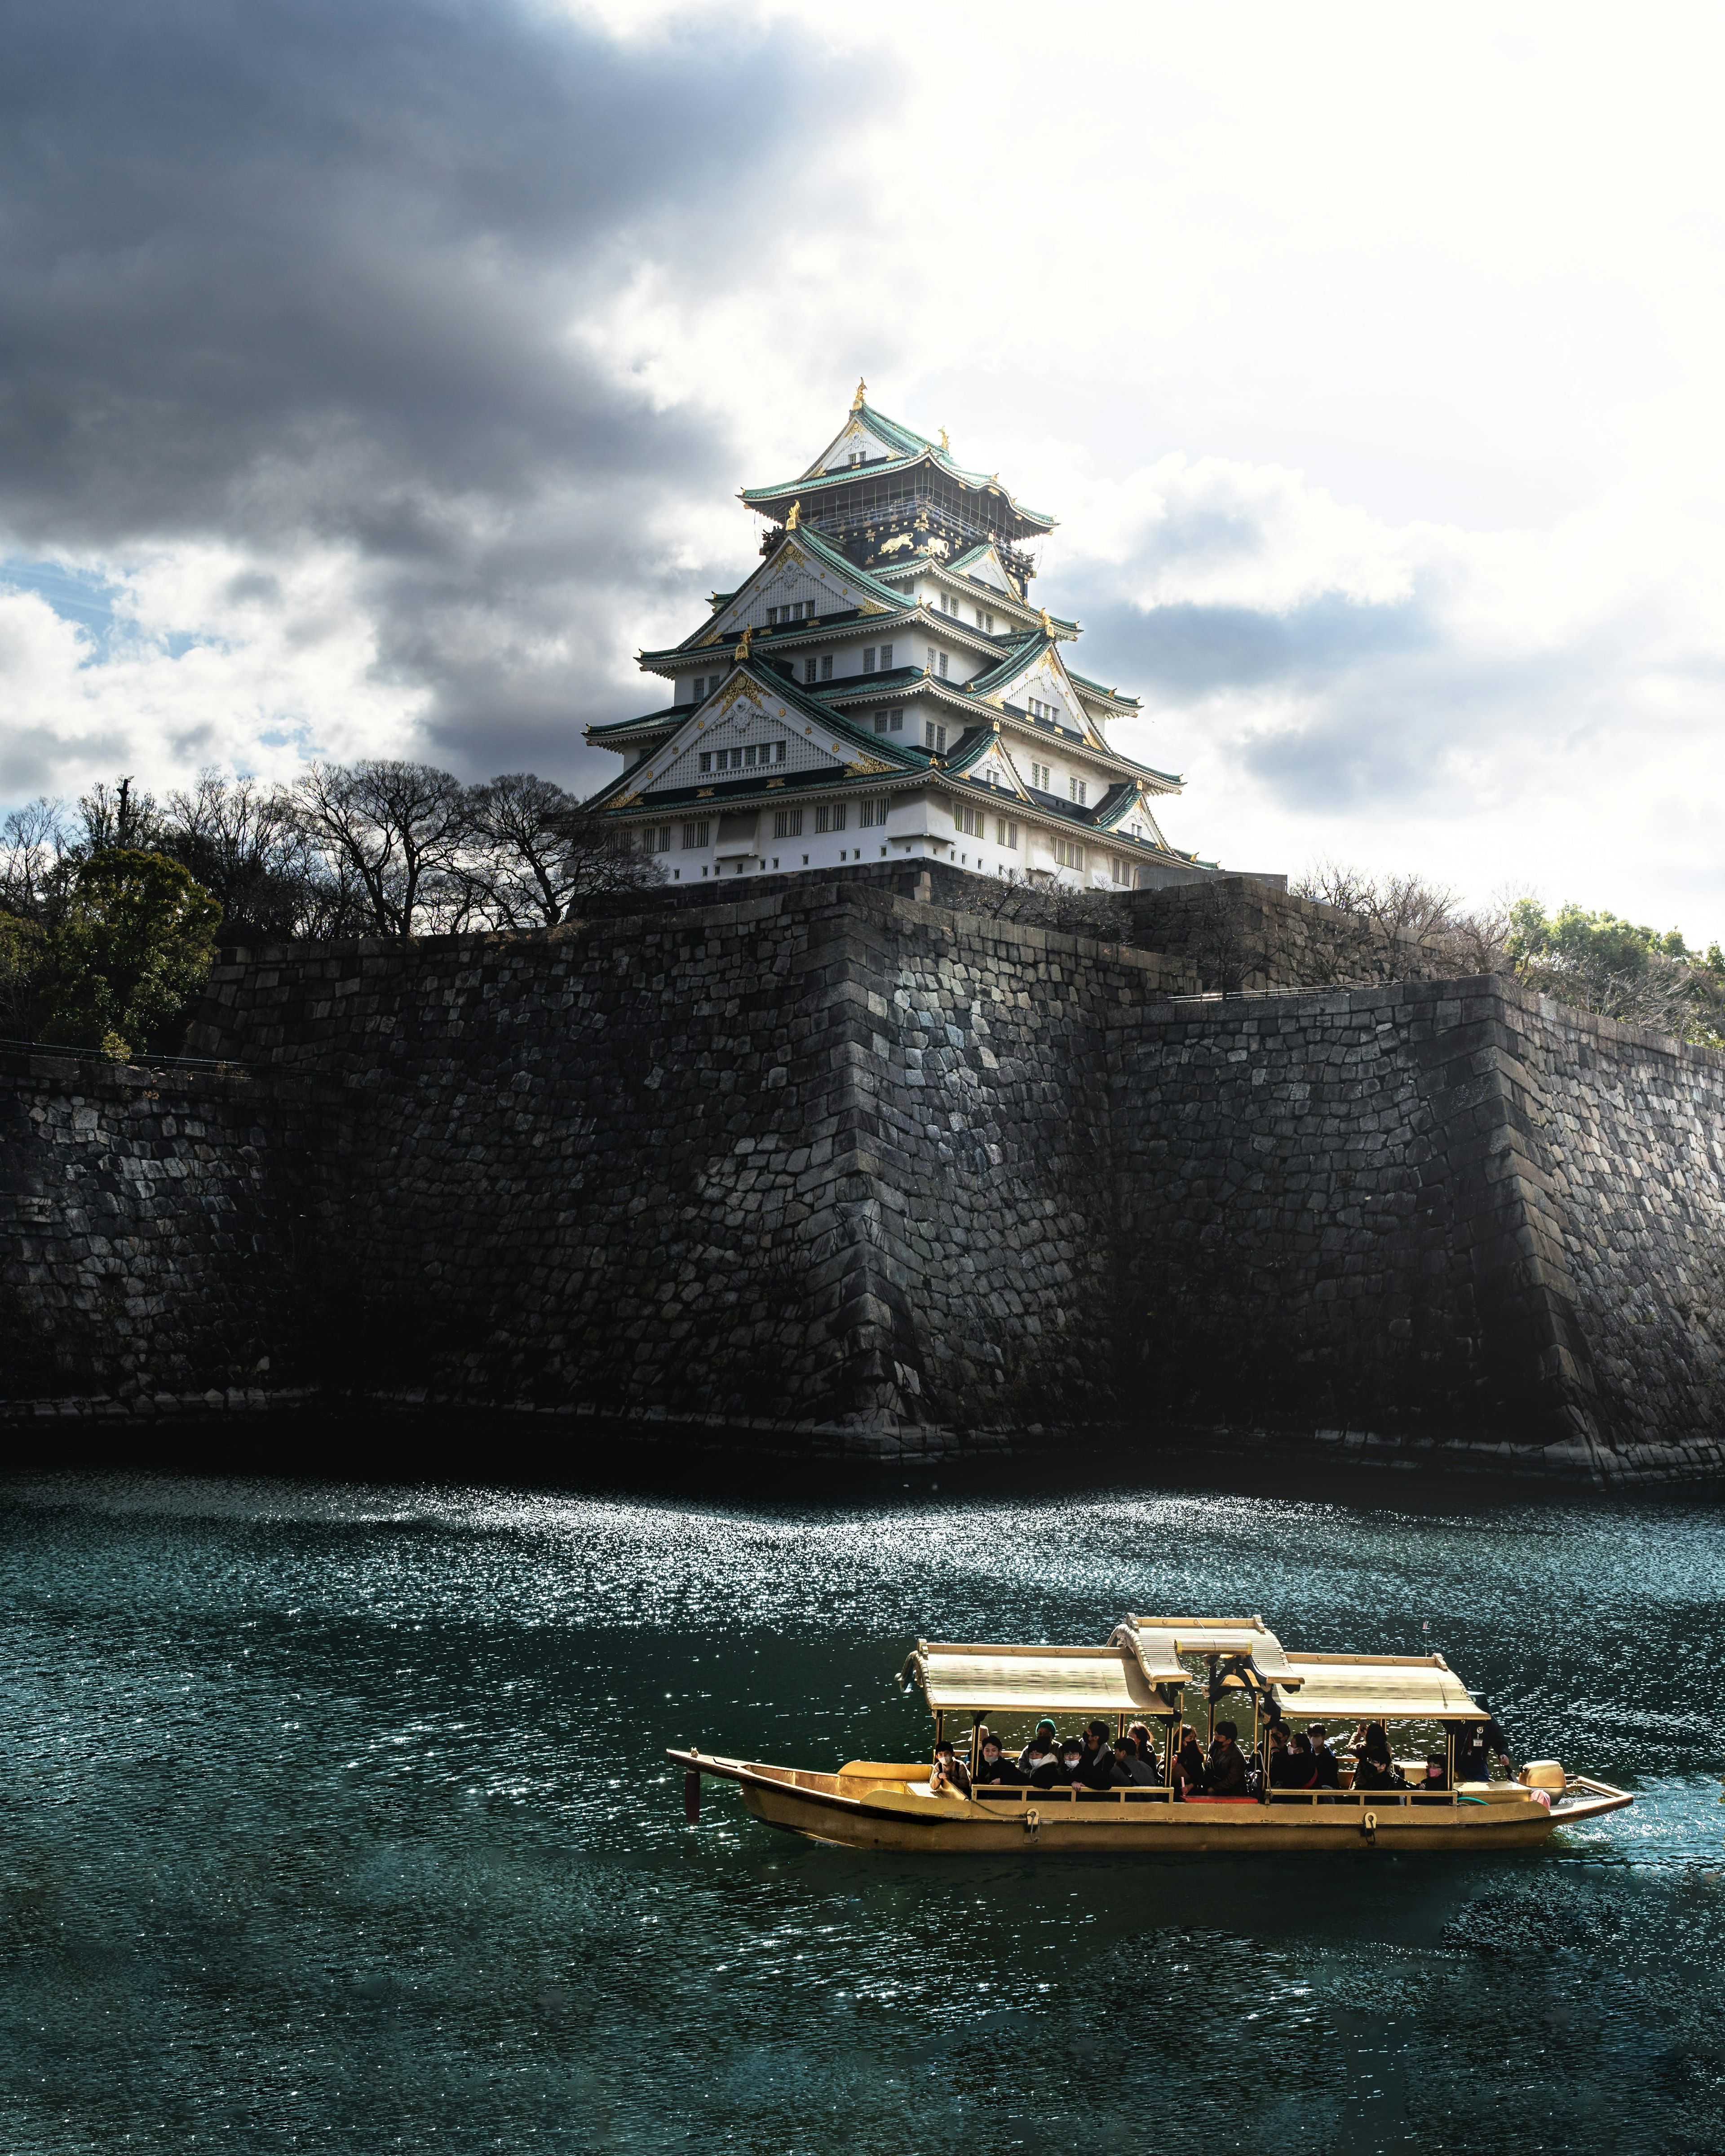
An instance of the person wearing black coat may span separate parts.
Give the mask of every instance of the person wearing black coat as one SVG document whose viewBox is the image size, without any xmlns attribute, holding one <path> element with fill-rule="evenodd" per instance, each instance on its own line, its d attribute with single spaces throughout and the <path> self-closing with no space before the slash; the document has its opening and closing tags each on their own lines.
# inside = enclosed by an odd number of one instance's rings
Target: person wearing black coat
<svg viewBox="0 0 1725 2156">
<path fill-rule="evenodd" d="M 1373 1722 L 1356 1734 L 1357 1757 L 1353 1786 L 1355 1790 L 1377 1793 L 1406 1788 L 1405 1779 L 1394 1763 L 1383 1724 Z"/>
<path fill-rule="evenodd" d="M 1207 1794 L 1217 1797 L 1244 1797 L 1246 1794 L 1245 1763 L 1237 1744 L 1237 1725 L 1228 1720 L 1216 1724 L 1216 1735 L 1211 1747 L 1206 1773 Z"/>
<path fill-rule="evenodd" d="M 979 1748 L 979 1759 L 972 1778 L 973 1786 L 1024 1787 L 1027 1779 L 1014 1763 L 1004 1756 L 999 1740 L 991 1735 L 983 1739 Z"/>
<path fill-rule="evenodd" d="M 1076 1778 L 1085 1790 L 1096 1794 L 1112 1787 L 1115 1780 L 1113 1758 L 1107 1723 L 1094 1719 L 1087 1725 L 1083 1741 L 1083 1750 Z"/>
<path fill-rule="evenodd" d="M 1339 1789 L 1339 1768 L 1337 1759 L 1327 1744 L 1327 1732 L 1324 1725 L 1314 1723 L 1309 1725 L 1307 1732 L 1317 1771 L 1316 1786 L 1321 1789 Z"/>
<path fill-rule="evenodd" d="M 1198 1795 L 1205 1793 L 1207 1777 L 1204 1755 L 1190 1725 L 1182 1725 L 1180 1746 L 1176 1756 L 1175 1777 L 1177 1790 L 1181 1795 Z"/>
</svg>

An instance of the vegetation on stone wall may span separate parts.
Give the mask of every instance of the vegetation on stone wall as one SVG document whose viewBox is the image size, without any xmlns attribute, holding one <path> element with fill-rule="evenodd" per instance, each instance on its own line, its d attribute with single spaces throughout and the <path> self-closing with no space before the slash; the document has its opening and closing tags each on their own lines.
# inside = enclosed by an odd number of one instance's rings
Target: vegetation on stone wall
<svg viewBox="0 0 1725 2156">
<path fill-rule="evenodd" d="M 1660 931 L 1570 902 L 1553 915 L 1532 896 L 1470 910 L 1450 890 L 1413 875 L 1378 878 L 1327 862 L 1293 885 L 1294 894 L 1327 904 L 1387 931 L 1420 940 L 1430 958 L 1420 968 L 1432 977 L 1506 973 L 1572 1008 L 1663 1032 L 1696 1045 L 1725 1047 L 1725 953 L 1717 942 L 1703 954 L 1690 948 L 1679 930 Z"/>
<path fill-rule="evenodd" d="M 126 778 L 97 785 L 75 803 L 41 798 L 0 822 L 0 1031 L 12 1037 L 171 1050 L 219 939 L 228 946 L 555 925 L 588 896 L 660 882 L 664 872 L 650 857 L 618 850 L 609 833 L 562 788 L 531 774 L 506 774 L 472 787 L 431 766 L 369 760 L 351 765 L 315 764 L 290 788 L 210 773 L 160 802 Z"/>
<path fill-rule="evenodd" d="M 215 956 L 221 908 L 180 864 L 159 853 L 109 847 L 89 854 L 73 868 L 61 916 L 44 938 L 34 1020 L 42 1039 L 105 1050 L 122 1061 L 140 1046 L 161 1046 L 206 977 Z"/>
</svg>

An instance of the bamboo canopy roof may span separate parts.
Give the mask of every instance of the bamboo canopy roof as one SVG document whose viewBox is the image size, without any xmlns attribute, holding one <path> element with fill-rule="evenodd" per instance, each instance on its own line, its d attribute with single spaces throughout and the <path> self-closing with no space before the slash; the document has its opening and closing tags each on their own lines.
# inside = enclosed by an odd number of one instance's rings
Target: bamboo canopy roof
<svg viewBox="0 0 1725 2156">
<path fill-rule="evenodd" d="M 931 1710 L 979 1714 L 1055 1712 L 1097 1716 L 1169 1714 L 1169 1706 L 1156 1696 L 1135 1652 L 1125 1647 L 932 1643 L 920 1640 L 906 1666 L 920 1683 Z"/>
<path fill-rule="evenodd" d="M 1115 1633 L 1115 1640 L 1134 1645 L 1147 1671 L 1154 1670 L 1153 1682 L 1176 1681 L 1183 1675 L 1181 1656 L 1235 1657 L 1249 1661 L 1264 1682 L 1298 1683 L 1280 1642 L 1259 1618 L 1200 1618 L 1129 1615 Z"/>
<path fill-rule="evenodd" d="M 1277 1705 L 1305 1718 L 1334 1721 L 1353 1720 L 1479 1721 L 1486 1713 L 1440 1656 L 1412 1657 L 1309 1655 L 1292 1658 L 1290 1669 L 1296 1684 L 1276 1683 L 1271 1689 Z"/>
</svg>

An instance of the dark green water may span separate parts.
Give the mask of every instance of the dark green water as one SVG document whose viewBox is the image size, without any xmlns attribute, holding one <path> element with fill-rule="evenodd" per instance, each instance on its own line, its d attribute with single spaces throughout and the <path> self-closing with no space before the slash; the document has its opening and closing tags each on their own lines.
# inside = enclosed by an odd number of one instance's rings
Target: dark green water
<svg viewBox="0 0 1725 2156">
<path fill-rule="evenodd" d="M 1457 1502 L 1391 1489 L 1352 1503 L 1163 1490 L 768 1502 L 95 1476 L 15 1478 L 0 1488 L 5 1635 L 0 2146 L 7 2151 L 762 2150 L 1228 2149 L 1725 2150 L 1725 1812 L 1718 1809 L 1725 1550 L 1712 1500 Z M 1099 1641 L 1126 1610 L 1260 1610 L 1286 1641 L 1317 1650 L 1439 1650 L 1498 1707 L 1520 1756 L 1555 1755 L 1637 1789 L 1637 1805 L 1536 1856 L 1241 1861 L 869 1859 L 804 1845 L 749 1822 L 727 1789 L 693 1829 L 657 1748 L 675 1740 L 817 1764 L 922 1752 L 927 1722 L 892 1678 L 914 1635 Z"/>
</svg>

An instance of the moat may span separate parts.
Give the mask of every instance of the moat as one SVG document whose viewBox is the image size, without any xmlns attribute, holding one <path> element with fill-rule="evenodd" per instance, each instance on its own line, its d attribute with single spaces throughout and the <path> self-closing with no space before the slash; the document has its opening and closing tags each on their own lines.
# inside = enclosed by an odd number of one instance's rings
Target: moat
<svg viewBox="0 0 1725 2156">
<path fill-rule="evenodd" d="M 888 2147 L 1186 2144 L 1265 2150 L 1322 2137 L 1353 2149 L 1707 2150 L 1721 2143 L 1725 1890 L 1715 1671 L 1725 1650 L 1725 1553 L 1712 1498 L 1679 1490 L 1610 1497 L 1437 1486 L 1409 1476 L 1330 1489 L 1224 1493 L 1197 1476 L 1087 1492 L 999 1471 L 850 1493 L 389 1486 L 94 1472 L 17 1475 L 3 1486 L 7 1644 L 3 2140 L 14 2151 L 644 2149 L 704 2146 L 803 2156 Z M 793 1759 L 915 1756 L 927 1722 L 893 1676 L 914 1635 L 1092 1640 L 1127 1608 L 1258 1609 L 1317 1650 L 1441 1651 L 1492 1700 L 1521 1758 L 1562 1749 L 1638 1793 L 1635 1807 L 1532 1857 L 1266 1865 L 865 1859 L 777 1837 L 713 1792 L 693 1829 L 659 1748 L 675 1740 Z"/>
</svg>

